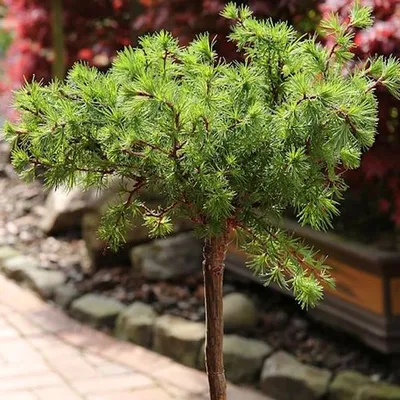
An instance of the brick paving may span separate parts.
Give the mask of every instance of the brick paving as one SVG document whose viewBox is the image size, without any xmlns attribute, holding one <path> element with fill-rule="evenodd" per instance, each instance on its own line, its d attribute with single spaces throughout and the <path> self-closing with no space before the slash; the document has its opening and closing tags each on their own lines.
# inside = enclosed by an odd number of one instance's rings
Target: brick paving
<svg viewBox="0 0 400 400">
<path fill-rule="evenodd" d="M 103 333 L 94 330 L 71 319 L 61 311 L 42 301 L 31 292 L 0 276 L 0 400 L 174 400 L 207 400 L 207 380 L 205 374 L 185 367 L 157 354 L 135 345 L 117 340 Z M 251 390 L 228 385 L 228 400 L 268 400 L 267 398 Z"/>
</svg>

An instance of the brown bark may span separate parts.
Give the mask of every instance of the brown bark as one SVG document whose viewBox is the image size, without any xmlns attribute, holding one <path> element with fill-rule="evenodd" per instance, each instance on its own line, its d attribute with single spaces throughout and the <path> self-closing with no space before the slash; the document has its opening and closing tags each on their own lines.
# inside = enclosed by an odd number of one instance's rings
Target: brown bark
<svg viewBox="0 0 400 400">
<path fill-rule="evenodd" d="M 211 400 L 226 400 L 226 382 L 223 361 L 223 335 L 224 331 L 223 324 L 223 283 L 224 263 L 226 255 L 228 240 L 228 235 L 224 234 L 220 236 L 211 238 L 205 240 L 204 251 L 203 271 L 205 292 L 206 328 L 206 339 L 205 352 L 206 368 L 209 384 Z"/>
<path fill-rule="evenodd" d="M 52 66 L 53 70 L 53 77 L 58 77 L 61 81 L 65 76 L 65 72 L 64 45 L 65 47 L 64 39 L 63 16 L 63 7 L 62 0 L 52 0 L 52 44 L 53 48 L 54 58 Z"/>
<path fill-rule="evenodd" d="M 138 0 L 131 0 L 130 7 L 130 30 L 131 32 L 130 36 L 131 44 L 132 46 L 136 46 L 138 41 L 138 33 L 134 26 L 134 23 L 136 19 L 143 11 L 143 7 Z"/>
</svg>

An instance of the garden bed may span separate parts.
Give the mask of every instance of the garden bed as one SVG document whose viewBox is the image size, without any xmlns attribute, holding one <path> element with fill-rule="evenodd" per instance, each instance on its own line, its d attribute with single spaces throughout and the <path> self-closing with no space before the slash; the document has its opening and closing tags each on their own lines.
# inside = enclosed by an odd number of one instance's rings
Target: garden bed
<svg viewBox="0 0 400 400">
<path fill-rule="evenodd" d="M 364 347 L 358 343 L 311 320 L 289 298 L 271 290 L 260 290 L 260 286 L 227 272 L 224 299 L 226 332 L 224 342 L 224 354 L 227 378 L 233 382 L 255 386 L 276 400 L 293 399 L 299 400 L 346 399 L 354 397 L 336 397 L 350 394 L 359 400 L 375 398 L 382 400 L 398 399 L 400 395 L 400 386 L 392 385 L 399 382 L 399 368 L 390 359 Z M 145 282 L 124 266 L 101 270 L 74 281 L 68 271 L 41 268 L 39 259 L 24 255 L 11 247 L 2 246 L 0 250 L 0 270 L 6 275 L 33 289 L 41 296 L 58 304 L 74 317 L 108 333 L 151 349 L 193 368 L 203 369 L 202 346 L 204 340 L 203 309 L 201 305 L 202 280 L 199 274 L 169 282 Z M 282 378 L 286 385 L 281 386 Z"/>
<path fill-rule="evenodd" d="M 287 220 L 286 227 L 329 258 L 325 262 L 332 268 L 331 273 L 336 282 L 336 289 L 325 288 L 325 299 L 316 309 L 311 310 L 311 314 L 329 324 L 337 327 L 357 336 L 360 340 L 384 353 L 400 353 L 400 253 L 395 251 L 386 251 L 362 244 L 356 243 L 332 234 L 319 233 L 307 228 L 301 228 L 297 225 Z M 252 279 L 260 281 L 245 268 L 245 256 L 232 247 L 229 265 L 236 272 Z"/>
<path fill-rule="evenodd" d="M 41 184 L 37 182 L 27 186 L 18 181 L 12 174 L 11 170 L 5 170 L 0 181 L 0 243 L 4 246 L 11 246 L 18 251 L 35 259 L 40 269 L 47 271 L 59 271 L 76 290 L 75 297 L 93 293 L 115 299 L 125 305 L 140 301 L 151 306 L 158 316 L 173 315 L 186 320 L 201 323 L 204 317 L 202 279 L 200 270 L 196 273 L 170 281 L 150 281 L 135 273 L 126 265 L 109 265 L 94 272 L 90 272 L 84 243 L 80 236 L 79 230 L 72 230 L 61 236 L 49 237 L 40 229 L 45 197 Z M 330 326 L 317 322 L 299 308 L 293 299 L 274 290 L 266 288 L 255 282 L 228 271 L 225 280 L 225 294 L 234 293 L 241 293 L 249 298 L 257 311 L 257 323 L 250 328 L 234 330 L 235 335 L 267 343 L 274 352 L 281 350 L 295 356 L 300 363 L 339 374 L 344 371 L 355 370 L 375 381 L 383 381 L 400 385 L 400 366 L 397 362 L 397 357 L 384 355 L 366 346 L 350 335 L 334 330 Z M 112 333 L 114 328 L 106 324 L 99 327 Z M 258 385 L 256 380 L 252 383 Z M 54 292 L 50 297 L 54 298 Z"/>
<path fill-rule="evenodd" d="M 225 276 L 225 294 L 234 293 L 242 293 L 251 299 L 259 313 L 259 323 L 250 329 L 236 330 L 237 334 L 266 341 L 274 348 L 288 351 L 296 356 L 300 361 L 337 372 L 346 369 L 353 369 L 365 374 L 400 384 L 400 365 L 396 368 L 394 363 L 397 358 L 383 355 L 371 349 L 345 333 L 333 330 L 330 326 L 314 321 L 306 312 L 301 310 L 293 299 L 274 290 L 266 288 L 228 271 Z M 127 305 L 135 301 L 139 301 L 152 305 L 159 314 L 169 314 L 197 322 L 204 320 L 203 294 L 203 284 L 201 272 L 169 282 L 149 282 L 140 276 L 136 276 L 124 266 L 103 269 L 90 276 L 74 281 L 80 293 L 96 293 L 117 299 Z"/>
</svg>

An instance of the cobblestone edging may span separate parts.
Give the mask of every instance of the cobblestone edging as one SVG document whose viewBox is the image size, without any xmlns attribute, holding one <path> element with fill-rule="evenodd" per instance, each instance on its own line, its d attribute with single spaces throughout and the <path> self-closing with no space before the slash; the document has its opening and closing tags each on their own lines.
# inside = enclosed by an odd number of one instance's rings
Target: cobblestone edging
<svg viewBox="0 0 400 400">
<path fill-rule="evenodd" d="M 73 317 L 96 328 L 106 327 L 115 331 L 115 336 L 155 351 L 191 368 L 203 369 L 204 327 L 202 323 L 189 321 L 182 318 L 168 315 L 159 316 L 151 306 L 137 302 L 127 307 L 114 299 L 94 294 L 79 295 L 77 291 L 66 279 L 62 272 L 42 269 L 36 259 L 22 255 L 10 247 L 0 247 L 0 269 L 4 275 L 29 287 L 43 298 L 55 302 Z M 379 382 L 374 382 L 368 377 L 353 371 L 342 371 L 334 376 L 329 370 L 303 364 L 286 352 L 280 351 L 275 352 L 264 342 L 239 336 L 234 334 L 225 335 L 224 346 L 224 355 L 226 367 L 226 375 L 231 382 L 257 385 L 267 395 L 277 400 L 295 399 L 300 400 L 400 400 L 400 387 Z M 230 294 L 230 305 L 240 301 L 238 294 Z M 250 314 L 252 310 L 248 304 Z"/>
<path fill-rule="evenodd" d="M 207 378 L 204 373 L 181 365 L 168 358 L 131 343 L 125 342 L 73 320 L 63 311 L 43 301 L 31 291 L 21 287 L 0 274 L 0 399 L 5 400 L 203 400 L 209 399 Z M 228 400 L 274 400 L 253 390 L 228 384 Z"/>
</svg>

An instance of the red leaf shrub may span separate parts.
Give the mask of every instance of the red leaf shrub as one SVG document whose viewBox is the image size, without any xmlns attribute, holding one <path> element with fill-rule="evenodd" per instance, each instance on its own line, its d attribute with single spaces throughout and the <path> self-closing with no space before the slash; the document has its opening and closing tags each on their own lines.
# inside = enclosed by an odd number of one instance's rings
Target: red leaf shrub
<svg viewBox="0 0 400 400">
<path fill-rule="evenodd" d="M 339 221 L 339 227 L 347 231 L 353 231 L 357 236 L 369 234 L 364 239 L 378 241 L 382 230 L 394 233 L 400 226 L 400 147 L 399 122 L 400 102 L 389 95 L 383 90 L 378 90 L 377 94 L 380 102 L 379 113 L 379 134 L 371 151 L 363 156 L 361 168 L 346 174 L 351 188 L 346 195 L 342 217 Z M 356 42 L 358 46 L 354 51 L 363 62 L 371 55 L 379 54 L 400 56 L 400 2 L 396 0 L 362 0 L 361 4 L 370 4 L 374 9 L 375 23 L 371 28 L 363 32 L 356 32 Z M 323 14 L 330 12 L 339 12 L 344 16 L 353 2 L 353 0 L 326 0 L 320 4 L 320 9 Z M 391 246 L 395 245 L 394 239 L 392 243 L 384 243 Z M 392 235 L 393 240 L 396 235 Z"/>
<path fill-rule="evenodd" d="M 140 0 L 145 11 L 135 20 L 134 27 L 141 32 L 148 32 L 166 28 L 181 39 L 182 44 L 189 42 L 198 32 L 208 31 L 211 35 L 219 35 L 218 53 L 229 59 L 236 57 L 236 49 L 230 43 L 223 40 L 229 32 L 229 23 L 218 15 L 226 3 L 226 0 L 195 0 L 191 1 L 183 0 Z M 250 0 L 248 1 L 236 1 L 236 3 L 247 3 L 257 16 L 264 17 L 273 17 L 287 20 L 300 27 L 311 29 L 311 24 L 305 24 L 316 17 L 315 8 L 318 0 Z"/>
<path fill-rule="evenodd" d="M 65 53 L 67 68 L 76 61 L 82 58 L 99 67 L 105 67 L 109 65 L 117 50 L 130 43 L 131 28 L 130 1 L 126 0 L 63 0 L 64 13 L 63 17 L 65 29 Z M 7 87 L 12 88 L 20 85 L 24 78 L 29 80 L 34 76 L 38 79 L 48 80 L 51 76 L 51 65 L 53 56 L 51 38 L 51 0 L 5 0 L 8 10 L 4 20 L 4 26 L 12 32 L 13 39 L 3 66 Z"/>
</svg>

